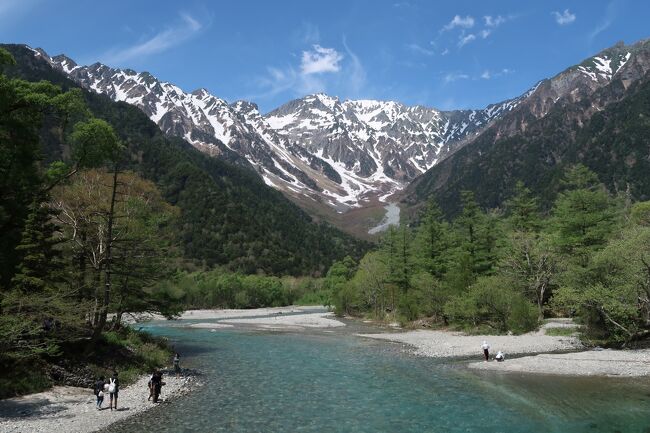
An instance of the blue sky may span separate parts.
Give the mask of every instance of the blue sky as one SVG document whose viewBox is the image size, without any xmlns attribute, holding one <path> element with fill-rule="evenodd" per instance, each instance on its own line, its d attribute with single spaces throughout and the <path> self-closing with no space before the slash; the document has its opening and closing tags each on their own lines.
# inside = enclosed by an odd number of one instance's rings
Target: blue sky
<svg viewBox="0 0 650 433">
<path fill-rule="evenodd" d="M 540 79 L 551 76 L 620 40 L 630 43 L 650 36 L 650 2 L 629 0 L 591 1 L 456 1 L 438 2 L 422 0 L 234 1 L 159 1 L 0 0 L 0 42 L 23 43 L 43 48 L 51 55 L 64 53 L 83 65 L 99 61 L 110 65 L 148 71 L 189 91 L 202 87 L 229 101 L 246 99 L 257 103 L 263 113 L 304 94 L 322 91 L 343 98 L 366 98 L 396 100 L 409 104 L 421 104 L 442 109 L 476 108 L 520 94 Z"/>
</svg>

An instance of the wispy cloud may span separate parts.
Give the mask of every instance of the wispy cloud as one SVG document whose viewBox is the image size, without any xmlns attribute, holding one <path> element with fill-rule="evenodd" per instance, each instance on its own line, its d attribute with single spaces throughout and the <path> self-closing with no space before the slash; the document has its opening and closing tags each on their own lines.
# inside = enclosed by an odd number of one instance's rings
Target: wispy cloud
<svg viewBox="0 0 650 433">
<path fill-rule="evenodd" d="M 495 78 L 497 78 L 514 73 L 514 70 L 508 68 L 504 68 L 498 71 L 494 72 L 493 72 L 489 70 L 485 70 L 480 76 L 481 79 L 488 80 Z"/>
<path fill-rule="evenodd" d="M 506 22 L 509 18 L 504 17 L 500 15 L 498 15 L 495 17 L 488 15 L 487 15 L 483 17 L 485 24 L 486 27 L 497 27 Z"/>
<path fill-rule="evenodd" d="M 486 39 L 494 33 L 496 29 L 505 23 L 516 18 L 516 15 L 510 14 L 506 15 L 484 15 L 482 18 L 483 24 L 481 29 L 481 23 L 476 20 L 473 16 L 469 15 L 465 16 L 455 15 L 451 21 L 445 25 L 439 30 L 438 35 L 432 44 L 437 44 L 440 39 L 444 37 L 445 33 L 456 29 L 457 41 L 456 45 L 459 49 L 472 42 L 478 39 Z M 469 29 L 475 29 L 470 34 Z M 448 53 L 448 48 L 445 52 Z"/>
<path fill-rule="evenodd" d="M 561 13 L 557 11 L 552 12 L 552 16 L 553 15 L 555 20 L 558 25 L 567 25 L 573 23 L 576 19 L 576 15 L 570 12 L 569 9 L 566 9 Z"/>
<path fill-rule="evenodd" d="M 613 1 L 608 4 L 603 20 L 589 33 L 588 38 L 591 43 L 594 38 L 604 31 L 610 27 L 614 20 L 616 15 L 616 3 Z"/>
<path fill-rule="evenodd" d="M 181 13 L 177 23 L 159 32 L 153 36 L 145 40 L 128 47 L 110 49 L 99 58 L 104 62 L 113 65 L 120 65 L 135 59 L 139 59 L 163 52 L 173 47 L 180 45 L 189 39 L 197 33 L 203 28 L 203 24 L 187 13 Z"/>
<path fill-rule="evenodd" d="M 423 54 L 421 55 L 431 56 L 435 54 L 434 50 L 427 48 L 423 47 L 420 45 L 416 43 L 410 43 L 405 46 L 409 51 L 410 51 L 417 54 Z"/>
<path fill-rule="evenodd" d="M 348 45 L 345 37 L 343 37 L 343 44 L 347 54 L 351 61 L 346 71 L 347 83 L 348 88 L 347 90 L 348 96 L 357 97 L 365 86 L 366 84 L 366 74 L 365 69 L 357 55 L 352 51 Z"/>
<path fill-rule="evenodd" d="M 452 83 L 456 81 L 461 80 L 469 79 L 470 77 L 469 75 L 464 73 L 458 72 L 450 72 L 452 73 L 448 73 L 443 77 L 443 81 L 446 83 Z"/>
<path fill-rule="evenodd" d="M 470 34 L 465 35 L 464 33 L 459 36 L 459 38 L 458 47 L 461 48 L 465 45 L 475 40 L 476 36 L 475 35 L 470 33 Z"/>
<path fill-rule="evenodd" d="M 442 27 L 441 32 L 449 31 L 455 28 L 459 28 L 468 29 L 473 27 L 475 23 L 475 19 L 471 16 L 467 16 L 463 17 L 459 15 L 455 15 L 449 23 Z"/>
<path fill-rule="evenodd" d="M 317 44 L 312 46 L 312 50 L 303 51 L 300 69 L 303 75 L 318 74 L 329 72 L 338 72 L 340 69 L 340 63 L 343 58 L 344 57 L 333 48 L 324 48 Z"/>
</svg>

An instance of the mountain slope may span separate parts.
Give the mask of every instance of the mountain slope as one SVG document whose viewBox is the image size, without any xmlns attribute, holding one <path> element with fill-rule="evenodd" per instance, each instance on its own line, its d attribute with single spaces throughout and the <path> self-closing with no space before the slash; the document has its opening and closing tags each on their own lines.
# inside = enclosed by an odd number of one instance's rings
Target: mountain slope
<svg viewBox="0 0 650 433">
<path fill-rule="evenodd" d="M 647 138 L 650 134 L 649 101 L 650 42 L 642 41 L 631 46 L 618 44 L 540 84 L 529 98 L 470 142 L 417 179 L 404 191 L 403 200 L 412 213 L 428 196 L 434 195 L 448 216 L 459 211 L 460 190 L 472 190 L 483 207 L 490 208 L 501 206 L 510 195 L 517 180 L 521 180 L 543 199 L 543 205 L 548 206 L 556 193 L 561 174 L 567 165 L 582 163 L 594 170 L 612 191 L 629 189 L 635 198 L 643 200 L 650 197 L 650 149 Z"/>
<path fill-rule="evenodd" d="M 272 274 L 318 274 L 327 269 L 332 261 L 348 255 L 359 256 L 366 245 L 325 224 L 314 224 L 310 217 L 278 192 L 266 186 L 252 170 L 210 157 L 198 151 L 181 139 L 163 135 L 158 127 L 140 110 L 129 104 L 113 102 L 105 96 L 90 92 L 84 92 L 87 103 L 94 115 L 111 123 L 120 137 L 128 146 L 131 157 L 127 167 L 156 182 L 166 200 L 182 209 L 178 235 L 186 256 L 209 266 L 224 265 L 242 272 L 262 272 Z M 32 81 L 46 79 L 67 88 L 78 86 L 57 70 L 41 55 L 35 56 L 32 50 L 24 46 L 4 45 L 15 57 L 19 65 L 5 72 Z M 55 157 L 62 151 L 54 133 L 44 133 L 46 159 Z"/>
<path fill-rule="evenodd" d="M 85 88 L 137 106 L 168 135 L 181 137 L 205 153 L 239 162 L 237 156 L 251 164 L 268 185 L 280 190 L 302 203 L 311 199 L 311 205 L 323 204 L 340 212 L 363 205 L 401 189 L 411 180 L 431 167 L 458 144 L 517 106 L 527 95 L 481 109 L 446 112 L 420 106 L 409 107 L 396 102 L 367 100 L 344 101 L 322 94 L 311 95 L 292 101 L 265 115 L 261 114 L 255 104 L 243 100 L 230 104 L 201 88 L 189 93 L 172 84 L 159 80 L 148 73 L 117 69 L 98 63 L 88 66 L 80 66 L 64 55 L 50 57 L 41 49 L 35 52 Z"/>
</svg>

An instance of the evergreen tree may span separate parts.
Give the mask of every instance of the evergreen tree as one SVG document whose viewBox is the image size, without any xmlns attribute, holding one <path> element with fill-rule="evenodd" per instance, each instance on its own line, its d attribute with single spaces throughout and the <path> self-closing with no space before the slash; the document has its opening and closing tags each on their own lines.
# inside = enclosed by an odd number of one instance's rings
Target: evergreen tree
<svg viewBox="0 0 650 433">
<path fill-rule="evenodd" d="M 418 228 L 415 241 L 416 247 L 416 258 L 419 267 L 439 279 L 443 276 L 446 270 L 446 263 L 448 259 L 444 253 L 448 246 L 446 236 L 449 227 L 443 222 L 441 210 L 433 198 L 430 197 L 426 210 L 421 219 L 420 225 Z"/>
<path fill-rule="evenodd" d="M 560 252 L 582 267 L 587 266 L 590 254 L 603 246 L 612 230 L 612 224 L 615 218 L 611 199 L 604 187 L 598 183 L 598 179 L 595 174 L 582 165 L 578 165 L 571 168 L 567 171 L 564 182 L 566 190 L 559 194 L 553 209 L 552 228 L 555 235 L 555 243 Z"/>
<path fill-rule="evenodd" d="M 539 207 L 537 198 L 533 196 L 530 190 L 525 186 L 523 182 L 517 181 L 515 188 L 515 195 L 507 202 L 506 206 L 509 216 L 509 221 L 512 228 L 516 230 L 533 232 L 540 230 L 540 222 Z"/>
<path fill-rule="evenodd" d="M 467 254 L 469 259 L 474 273 L 478 275 L 489 273 L 492 269 L 496 260 L 496 240 L 498 236 L 498 227 L 494 218 L 483 213 L 480 209 L 475 199 L 474 194 L 470 191 L 462 191 L 463 210 L 461 214 L 455 222 L 456 233 L 459 238 L 459 248 Z"/>
<path fill-rule="evenodd" d="M 44 291 L 47 286 L 61 281 L 61 270 L 62 266 L 61 251 L 57 246 L 61 241 L 56 235 L 57 228 L 52 219 L 52 211 L 45 199 L 41 200 L 44 196 L 38 195 L 30 207 L 30 212 L 27 219 L 20 244 L 16 248 L 16 252 L 20 259 L 20 263 L 12 280 L 12 287 L 26 294 L 33 294 Z"/>
</svg>

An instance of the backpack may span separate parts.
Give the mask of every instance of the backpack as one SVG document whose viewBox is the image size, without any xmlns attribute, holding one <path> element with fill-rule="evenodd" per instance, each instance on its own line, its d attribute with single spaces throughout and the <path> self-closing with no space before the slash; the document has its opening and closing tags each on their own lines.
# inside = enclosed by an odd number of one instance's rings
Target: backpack
<svg viewBox="0 0 650 433">
<path fill-rule="evenodd" d="M 108 386 L 108 391 L 109 393 L 113 393 L 117 390 L 116 389 L 115 379 L 110 379 L 109 388 Z"/>
</svg>

